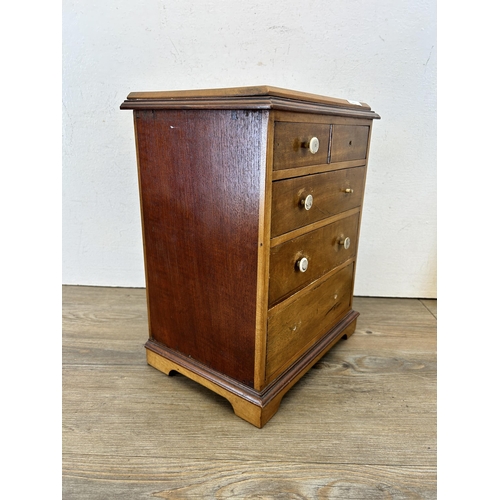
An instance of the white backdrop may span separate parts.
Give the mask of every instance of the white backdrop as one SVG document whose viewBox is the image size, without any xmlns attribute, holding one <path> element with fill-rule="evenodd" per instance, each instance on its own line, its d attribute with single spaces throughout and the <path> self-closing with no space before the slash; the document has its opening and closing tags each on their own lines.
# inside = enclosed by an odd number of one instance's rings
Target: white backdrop
<svg viewBox="0 0 500 500">
<path fill-rule="evenodd" d="M 243 86 L 264 84 L 366 102 L 383 118 L 374 122 L 355 286 L 355 295 L 411 297 L 436 297 L 436 9 L 435 0 L 288 0 L 202 1 L 63 0 L 63 284 L 73 284 L 144 287 L 141 229 L 132 112 L 118 109 L 130 91 L 167 90 Z"/>
</svg>

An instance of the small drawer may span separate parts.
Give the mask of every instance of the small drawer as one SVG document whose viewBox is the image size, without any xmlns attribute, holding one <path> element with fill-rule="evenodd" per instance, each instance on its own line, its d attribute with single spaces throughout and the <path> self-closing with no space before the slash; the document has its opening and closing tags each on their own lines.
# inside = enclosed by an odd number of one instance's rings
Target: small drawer
<svg viewBox="0 0 500 500">
<path fill-rule="evenodd" d="M 268 330 L 266 372 L 266 379 L 268 383 L 281 373 L 296 360 L 310 347 L 338 323 L 351 308 L 351 300 L 353 277 L 353 263 L 334 274 L 320 284 L 298 299 L 280 308 L 274 315 L 271 309 L 268 319 Z"/>
<path fill-rule="evenodd" d="M 339 170 L 272 182 L 272 193 L 271 237 L 274 237 L 361 205 L 365 178 L 366 166 Z M 307 200 L 308 195 L 312 197 Z"/>
<path fill-rule="evenodd" d="M 356 256 L 359 214 L 356 214 L 315 230 L 271 248 L 270 259 L 269 302 L 271 306 L 284 299 L 308 284 L 322 276 L 335 267 Z"/>
<path fill-rule="evenodd" d="M 334 125 L 333 128 L 332 145 L 331 150 L 330 162 L 337 162 L 364 159 L 366 158 L 368 144 L 369 126 Z"/>
<path fill-rule="evenodd" d="M 328 157 L 330 137 L 330 125 L 326 124 L 282 122 L 275 122 L 274 137 L 274 149 L 273 170 L 279 170 L 309 165 L 326 164 L 328 161 Z"/>
</svg>

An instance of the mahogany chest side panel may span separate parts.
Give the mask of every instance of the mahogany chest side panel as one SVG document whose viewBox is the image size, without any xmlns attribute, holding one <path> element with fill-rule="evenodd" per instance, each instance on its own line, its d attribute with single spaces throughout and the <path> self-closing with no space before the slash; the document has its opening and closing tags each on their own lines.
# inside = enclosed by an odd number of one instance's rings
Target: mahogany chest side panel
<svg viewBox="0 0 500 500">
<path fill-rule="evenodd" d="M 253 388 L 256 315 L 260 182 L 262 163 L 262 111 L 214 110 L 134 110 L 135 119 L 146 266 L 146 274 L 151 338 L 244 384 Z"/>
</svg>

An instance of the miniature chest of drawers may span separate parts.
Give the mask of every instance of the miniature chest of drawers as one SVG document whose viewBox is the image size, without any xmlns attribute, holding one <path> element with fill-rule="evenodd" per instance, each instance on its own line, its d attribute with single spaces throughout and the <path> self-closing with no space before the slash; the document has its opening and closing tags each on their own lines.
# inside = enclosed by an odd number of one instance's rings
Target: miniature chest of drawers
<svg viewBox="0 0 500 500">
<path fill-rule="evenodd" d="M 150 340 L 146 342 L 147 363 L 165 373 L 179 372 L 228 399 L 237 415 L 260 428 L 276 413 L 284 394 L 341 338 L 347 338 L 354 332 L 358 313 L 351 309 L 352 295 L 372 119 L 380 118 L 367 104 L 265 86 L 224 89 L 130 93 L 120 109 L 133 109 L 140 191 Z"/>
</svg>

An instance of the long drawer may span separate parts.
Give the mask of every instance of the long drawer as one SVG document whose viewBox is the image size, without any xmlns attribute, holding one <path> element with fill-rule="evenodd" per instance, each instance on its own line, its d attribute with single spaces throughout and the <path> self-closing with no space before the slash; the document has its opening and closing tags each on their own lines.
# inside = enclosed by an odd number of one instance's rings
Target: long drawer
<svg viewBox="0 0 500 500">
<path fill-rule="evenodd" d="M 272 195 L 271 238 L 361 205 L 363 192 L 366 167 L 356 167 L 272 182 Z M 312 197 L 312 205 L 306 204 L 308 195 Z"/>
<path fill-rule="evenodd" d="M 271 306 L 281 300 L 325 274 L 333 268 L 354 257 L 356 253 L 359 217 L 358 213 L 317 229 L 271 248 L 270 261 L 269 302 Z M 301 264 L 308 266 L 305 270 Z"/>
<path fill-rule="evenodd" d="M 296 300 L 291 300 L 288 304 L 278 305 L 275 309 L 275 313 L 271 308 L 268 319 L 268 328 L 266 370 L 266 379 L 269 380 L 277 376 L 281 373 L 302 354 L 340 321 L 351 308 L 351 295 L 353 280 L 353 264 L 350 264 L 330 276 L 325 280 L 302 295 Z"/>
</svg>

